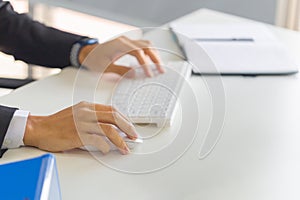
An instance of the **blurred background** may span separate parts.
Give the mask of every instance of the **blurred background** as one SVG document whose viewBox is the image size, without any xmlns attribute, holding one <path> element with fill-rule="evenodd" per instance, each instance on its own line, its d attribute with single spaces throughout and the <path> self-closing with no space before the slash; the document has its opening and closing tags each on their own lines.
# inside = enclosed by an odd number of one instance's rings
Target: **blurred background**
<svg viewBox="0 0 300 200">
<path fill-rule="evenodd" d="M 300 31 L 300 0 L 203 0 L 154 0 L 150 1 L 142 0 L 64 0 L 10 0 L 16 11 L 20 13 L 28 13 L 35 19 L 54 27 L 71 32 L 99 38 L 100 41 L 104 41 L 123 32 L 133 29 L 135 27 L 154 27 L 162 25 L 174 19 L 201 8 L 207 8 L 271 24 L 291 29 L 296 31 Z M 15 61 L 12 56 L 8 56 L 0 53 L 0 78 L 3 77 L 23 79 L 28 78 L 39 79 L 59 72 L 59 69 L 46 69 L 38 66 L 30 67 L 26 64 L 20 61 Z M 1 88 L 0 96 L 8 93 L 12 90 Z M 109 26 L 109 32 L 106 31 Z"/>
</svg>

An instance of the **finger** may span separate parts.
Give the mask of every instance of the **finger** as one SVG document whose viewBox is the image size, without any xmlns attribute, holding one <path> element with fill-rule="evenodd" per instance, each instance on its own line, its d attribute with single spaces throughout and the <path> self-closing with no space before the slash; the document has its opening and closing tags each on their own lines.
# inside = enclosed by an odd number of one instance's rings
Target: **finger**
<svg viewBox="0 0 300 200">
<path fill-rule="evenodd" d="M 96 121 L 96 117 L 95 113 L 93 112 L 98 111 L 116 112 L 117 112 L 121 115 L 129 122 L 131 121 L 124 115 L 111 105 L 95 104 L 83 101 L 78 104 L 79 105 L 85 109 L 86 109 L 85 115 L 84 117 L 89 121 L 91 121 L 91 119 L 95 119 L 94 121 Z M 91 118 L 88 117 L 91 116 Z"/>
<path fill-rule="evenodd" d="M 82 126 L 84 126 L 84 132 L 86 132 L 90 134 L 94 134 L 98 135 L 105 136 L 104 132 L 101 127 L 100 127 L 98 122 L 94 123 L 96 122 L 85 122 L 87 123 L 82 123 Z"/>
<path fill-rule="evenodd" d="M 112 109 L 114 110 L 112 111 L 117 112 L 125 119 L 130 123 L 132 124 L 131 120 L 121 112 L 119 111 L 115 108 Z"/>
<path fill-rule="evenodd" d="M 130 122 L 129 118 L 128 118 L 115 108 L 114 107 L 110 105 L 96 104 L 95 105 L 96 111 L 102 111 L 113 112 L 117 112 L 121 115 L 129 122 Z"/>
<path fill-rule="evenodd" d="M 133 50 L 132 53 L 129 54 L 133 55 L 138 61 L 138 62 L 143 69 L 145 73 L 148 77 L 153 77 L 153 73 L 151 69 L 149 64 L 150 64 L 147 60 L 146 56 L 145 55 L 144 51 L 140 50 Z"/>
<path fill-rule="evenodd" d="M 102 111 L 113 112 L 117 112 L 123 116 L 128 122 L 130 122 L 129 118 L 124 115 L 119 111 L 115 108 L 113 106 L 109 105 L 95 104 L 96 111 Z"/>
<path fill-rule="evenodd" d="M 112 124 L 116 126 L 122 131 L 131 139 L 135 139 L 139 136 L 138 135 L 133 124 L 123 117 L 120 113 L 116 112 L 96 112 L 97 114 L 98 121 L 101 123 L 107 123 Z"/>
<path fill-rule="evenodd" d="M 118 65 L 112 64 L 104 71 L 106 72 L 115 73 L 121 76 L 125 76 L 129 78 L 133 78 L 135 76 L 135 72 L 134 68 L 125 66 Z"/>
<path fill-rule="evenodd" d="M 78 103 L 84 108 L 90 111 L 110 111 L 112 112 L 116 110 L 110 105 L 97 104 L 86 102 L 83 101 L 83 102 Z M 90 112 L 89 114 L 91 114 Z"/>
<path fill-rule="evenodd" d="M 81 137 L 83 145 L 90 145 L 95 147 L 101 151 L 104 154 L 108 153 L 110 150 L 110 146 L 105 140 L 102 136 L 94 134 L 83 134 L 79 137 Z"/>
<path fill-rule="evenodd" d="M 97 122 L 97 116 L 95 112 L 100 111 L 114 112 L 115 110 L 112 106 L 108 105 L 96 104 L 83 101 L 76 105 L 80 109 L 74 109 L 73 111 L 73 115 L 75 118 L 76 122 L 79 120 L 87 122 Z"/>
<path fill-rule="evenodd" d="M 106 136 L 105 131 L 101 128 L 100 124 L 105 122 L 96 123 L 92 122 L 88 123 L 85 123 L 85 132 L 87 132 L 91 134 L 96 134 L 102 136 Z M 126 134 L 128 138 L 133 140 L 137 139 L 137 137 L 129 135 L 130 134 Z M 113 124 L 106 123 L 109 125 L 113 126 Z"/>
<path fill-rule="evenodd" d="M 135 40 L 134 42 L 136 46 L 137 46 L 143 49 L 146 55 L 151 59 L 153 63 L 155 63 L 157 68 L 160 73 L 164 73 L 165 71 L 166 70 L 162 67 L 162 63 L 160 58 L 157 52 L 153 47 L 153 46 L 150 41 L 146 40 Z"/>
<path fill-rule="evenodd" d="M 149 65 L 149 63 L 146 56 L 145 55 L 144 51 L 139 47 L 135 45 L 134 44 L 131 40 L 126 39 L 122 39 L 124 40 L 121 40 L 123 45 L 120 46 L 121 50 L 124 52 L 129 52 L 127 53 L 135 57 L 139 63 L 142 67 L 144 71 L 147 76 L 152 77 L 153 75 L 152 71 Z"/>
<path fill-rule="evenodd" d="M 99 125 L 103 131 L 105 135 L 115 146 L 119 148 L 120 152 L 123 154 L 128 154 L 130 151 L 122 137 L 121 137 L 116 129 L 113 125 L 104 123 L 99 123 Z"/>
<path fill-rule="evenodd" d="M 162 65 L 162 63 L 160 59 L 160 58 L 155 50 L 150 48 L 146 48 L 145 50 L 144 48 L 144 51 L 156 65 L 157 68 L 160 73 L 164 73 L 165 71 L 165 70 Z"/>
</svg>

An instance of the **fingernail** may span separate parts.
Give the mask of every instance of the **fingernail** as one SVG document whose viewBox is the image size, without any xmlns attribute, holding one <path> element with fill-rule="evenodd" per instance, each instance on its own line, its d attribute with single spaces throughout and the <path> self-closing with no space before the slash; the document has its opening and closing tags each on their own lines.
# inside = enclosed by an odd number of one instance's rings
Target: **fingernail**
<svg viewBox="0 0 300 200">
<path fill-rule="evenodd" d="M 153 77 L 153 73 L 150 71 L 149 70 L 148 75 L 149 77 Z"/>
<path fill-rule="evenodd" d="M 130 149 L 126 146 L 126 151 L 127 153 L 131 153 Z"/>
<path fill-rule="evenodd" d="M 133 130 L 133 135 L 134 137 L 138 137 L 138 134 L 134 126 L 132 130 Z"/>
<path fill-rule="evenodd" d="M 126 143 L 124 143 L 124 147 L 122 148 L 123 149 L 119 148 L 122 154 L 125 155 L 129 153 L 130 153 L 130 149 L 127 147 Z"/>
<path fill-rule="evenodd" d="M 125 142 L 124 143 L 124 148 L 123 149 L 126 153 L 126 154 L 130 153 L 130 150 Z"/>
<path fill-rule="evenodd" d="M 132 135 L 128 135 L 128 138 L 132 140 L 134 140 L 138 138 L 138 136 Z"/>
<path fill-rule="evenodd" d="M 124 150 L 119 148 L 120 152 L 124 155 L 129 154 Z"/>
<path fill-rule="evenodd" d="M 135 139 L 139 138 L 138 137 L 138 135 L 136 134 L 132 137 Z"/>
</svg>

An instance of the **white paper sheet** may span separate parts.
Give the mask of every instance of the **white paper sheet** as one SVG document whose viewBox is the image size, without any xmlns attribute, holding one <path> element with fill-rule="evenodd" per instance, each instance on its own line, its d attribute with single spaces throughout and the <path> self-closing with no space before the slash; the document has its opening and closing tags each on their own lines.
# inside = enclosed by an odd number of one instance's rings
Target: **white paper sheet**
<svg viewBox="0 0 300 200">
<path fill-rule="evenodd" d="M 209 73 L 213 74 L 217 73 L 232 74 L 277 74 L 294 73 L 298 71 L 296 64 L 287 52 L 285 48 L 267 28 L 267 27 L 261 24 L 254 24 L 249 24 L 171 24 L 172 29 L 176 35 L 181 45 L 185 51 L 187 57 L 197 68 L 193 69 L 194 72 L 203 73 Z M 251 39 L 254 41 L 234 41 L 234 39 Z M 201 42 L 194 40 L 198 38 Z M 221 39 L 222 41 L 217 41 Z"/>
</svg>

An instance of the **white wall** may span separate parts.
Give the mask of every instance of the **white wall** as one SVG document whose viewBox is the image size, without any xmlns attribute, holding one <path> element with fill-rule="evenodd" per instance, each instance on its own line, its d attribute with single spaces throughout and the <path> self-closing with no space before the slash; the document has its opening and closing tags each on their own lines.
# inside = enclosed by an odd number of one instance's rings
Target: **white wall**
<svg viewBox="0 0 300 200">
<path fill-rule="evenodd" d="M 159 25 L 197 9 L 204 7 L 226 12 L 261 21 L 274 24 L 276 7 L 277 0 L 70 0 L 73 2 L 84 2 L 85 5 L 89 5 L 93 8 L 98 8 L 103 11 L 104 15 L 108 13 L 106 11 L 114 13 L 108 17 L 111 18 L 115 18 L 114 20 L 121 21 L 136 25 L 143 26 Z"/>
</svg>

